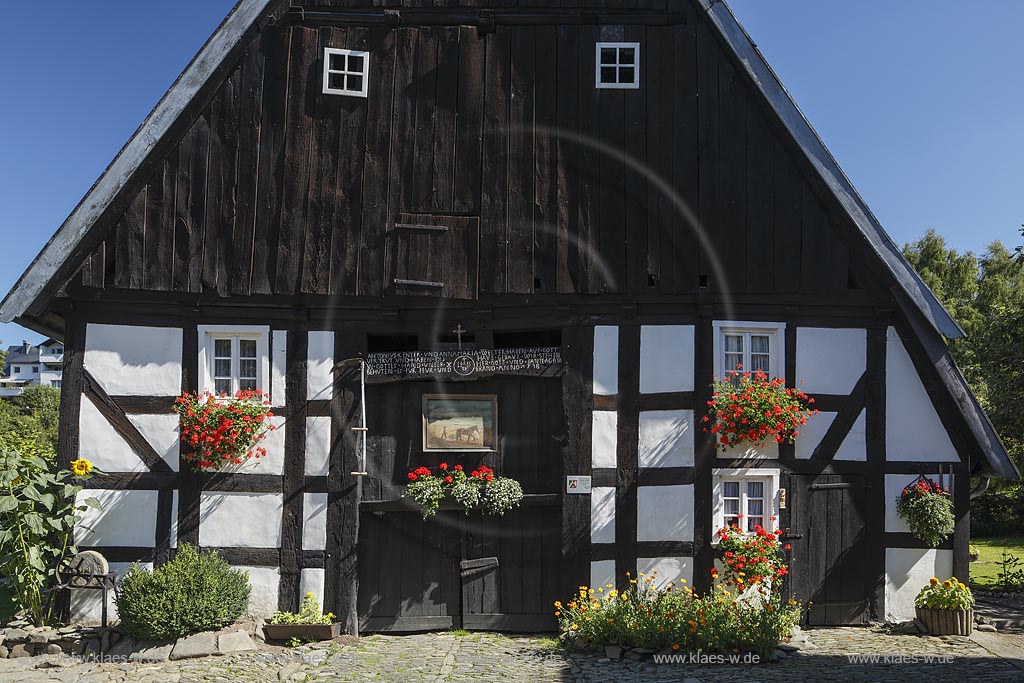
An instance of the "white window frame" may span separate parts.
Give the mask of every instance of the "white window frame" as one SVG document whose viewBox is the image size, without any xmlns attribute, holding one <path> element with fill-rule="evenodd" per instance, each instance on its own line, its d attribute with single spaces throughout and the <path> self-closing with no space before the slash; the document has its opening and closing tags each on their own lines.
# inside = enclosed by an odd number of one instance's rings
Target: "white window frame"
<svg viewBox="0 0 1024 683">
<path fill-rule="evenodd" d="M 773 378 L 783 378 L 785 373 L 785 323 L 775 322 L 728 321 L 713 321 L 714 339 L 714 373 L 716 378 L 720 379 L 736 368 L 725 368 L 725 335 L 730 334 L 745 334 L 746 342 L 744 348 L 744 372 L 751 367 L 746 361 L 750 354 L 749 335 L 765 335 L 770 337 L 769 376 Z"/>
<path fill-rule="evenodd" d="M 597 42 L 595 50 L 595 88 L 600 89 L 639 89 L 640 85 L 641 51 L 641 44 L 637 42 Z M 618 60 L 619 50 L 631 48 L 635 50 L 635 62 L 632 66 L 634 70 L 633 83 L 606 83 L 602 81 L 601 70 L 602 66 L 601 59 L 602 49 L 612 48 L 616 49 L 617 60 L 615 65 L 617 78 L 621 68 L 631 66 L 627 64 L 621 64 Z"/>
<path fill-rule="evenodd" d="M 723 481 L 739 481 L 741 498 L 740 513 L 746 521 L 745 499 L 746 495 L 746 481 L 761 481 L 764 485 L 765 489 L 764 529 L 772 531 L 777 527 L 779 514 L 779 486 L 781 470 L 776 468 L 742 468 L 738 469 L 713 469 L 713 504 L 714 528 L 716 532 L 725 525 L 725 518 Z M 719 541 L 716 533 L 711 540 L 715 545 Z M 774 522 L 770 517 L 775 517 Z"/>
<path fill-rule="evenodd" d="M 233 338 L 232 377 L 232 394 L 237 391 L 238 377 L 237 365 L 238 359 L 238 341 L 242 339 L 255 340 L 257 345 L 257 389 L 270 395 L 270 365 L 269 342 L 270 330 L 269 326 L 251 326 L 206 325 L 198 327 L 200 391 L 207 391 L 216 394 L 213 366 L 214 362 L 214 343 L 216 339 Z"/>
<path fill-rule="evenodd" d="M 325 48 L 324 53 L 323 76 L 322 86 L 324 94 L 360 97 L 366 98 L 368 94 L 368 88 L 370 69 L 370 53 L 366 51 L 353 50 L 336 48 Z M 360 76 L 362 80 L 362 86 L 360 90 L 345 88 L 331 88 L 330 83 L 331 75 L 343 75 L 347 86 L 348 76 Z M 363 68 L 361 72 L 347 70 L 349 56 L 358 56 L 363 58 Z M 340 56 L 345 58 L 346 69 L 331 69 L 332 57 Z"/>
</svg>

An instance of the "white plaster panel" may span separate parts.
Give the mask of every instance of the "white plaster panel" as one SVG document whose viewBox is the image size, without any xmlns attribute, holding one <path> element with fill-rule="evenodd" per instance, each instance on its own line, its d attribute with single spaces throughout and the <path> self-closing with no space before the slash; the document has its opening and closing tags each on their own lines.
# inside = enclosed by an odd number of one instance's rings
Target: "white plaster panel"
<svg viewBox="0 0 1024 683">
<path fill-rule="evenodd" d="M 690 325 L 641 326 L 640 355 L 640 393 L 654 393 L 692 391 L 694 387 L 694 327 Z"/>
<path fill-rule="evenodd" d="M 303 568 L 300 573 L 300 592 L 301 590 L 300 603 L 305 598 L 308 593 L 312 593 L 323 611 L 324 607 L 324 598 L 325 570 L 322 568 Z"/>
<path fill-rule="evenodd" d="M 328 493 L 304 493 L 303 498 L 303 521 L 302 546 L 303 550 L 322 550 L 326 549 L 327 527 L 327 515 Z"/>
<path fill-rule="evenodd" d="M 179 500 L 179 491 L 175 488 L 172 492 L 170 546 L 172 548 L 176 548 L 178 544 L 178 522 Z"/>
<path fill-rule="evenodd" d="M 88 459 L 98 468 L 107 472 L 147 472 L 148 468 L 93 404 L 92 400 L 83 394 L 80 400 L 81 404 L 79 422 L 80 436 L 79 457 Z"/>
<path fill-rule="evenodd" d="M 129 420 L 174 472 L 179 470 L 179 450 L 180 446 L 179 419 L 177 415 L 127 415 Z"/>
<path fill-rule="evenodd" d="M 716 451 L 718 458 L 735 459 L 761 458 L 763 459 L 779 459 L 779 454 L 778 443 L 770 442 L 762 448 L 752 445 L 734 446 L 723 450 L 719 447 Z"/>
<path fill-rule="evenodd" d="M 644 411 L 639 414 L 639 444 L 638 463 L 640 467 L 690 467 L 694 465 L 693 410 L 672 410 L 670 411 Z"/>
<path fill-rule="evenodd" d="M 857 461 L 866 461 L 867 457 L 866 452 L 866 420 L 865 411 L 862 410 L 841 445 L 835 457 L 836 460 Z"/>
<path fill-rule="evenodd" d="M 330 442 L 331 430 L 331 418 L 326 416 L 306 417 L 306 437 L 305 474 L 309 476 L 326 476 L 329 472 Z"/>
<path fill-rule="evenodd" d="M 605 587 L 609 584 L 615 586 L 615 560 L 591 561 L 590 586 L 596 589 L 598 587 Z"/>
<path fill-rule="evenodd" d="M 670 486 L 640 486 L 637 490 L 637 541 L 693 541 L 693 485 L 672 485 Z"/>
<path fill-rule="evenodd" d="M 664 588 L 671 580 L 677 589 L 682 581 L 687 585 L 692 585 L 692 558 L 682 557 L 655 557 L 653 558 L 637 558 L 637 568 L 639 573 L 654 577 L 653 586 L 657 588 Z"/>
<path fill-rule="evenodd" d="M 332 398 L 334 354 L 334 331 L 310 331 L 308 335 L 307 396 L 308 400 L 328 399 Z"/>
<path fill-rule="evenodd" d="M 285 380 L 287 364 L 287 330 L 273 330 L 272 335 L 271 364 L 271 401 L 274 406 L 286 406 L 286 384 Z"/>
<path fill-rule="evenodd" d="M 95 498 L 101 505 L 101 511 L 90 507 L 84 511 L 75 535 L 80 546 L 108 546 L 153 547 L 155 543 L 158 491 L 140 490 L 110 490 L 86 489 L 79 493 L 76 499 L 79 503 L 88 498 Z"/>
<path fill-rule="evenodd" d="M 886 620 L 900 622 L 913 619 L 915 615 L 914 601 L 918 593 L 933 577 L 943 580 L 950 578 L 952 573 L 953 555 L 952 550 L 924 549 L 886 548 L 886 575 L 885 602 Z"/>
<path fill-rule="evenodd" d="M 801 327 L 797 329 L 796 370 L 796 380 L 802 390 L 809 393 L 836 394 L 849 394 L 866 369 L 867 329 L 841 329 Z"/>
<path fill-rule="evenodd" d="M 174 328 L 87 324 L 84 366 L 110 395 L 178 395 L 181 389 L 182 329 Z"/>
<path fill-rule="evenodd" d="M 593 487 L 591 495 L 591 543 L 615 543 L 615 495 L 616 491 L 614 487 Z"/>
<path fill-rule="evenodd" d="M 826 434 L 837 416 L 837 412 L 822 412 L 815 415 L 811 415 L 806 424 L 799 428 L 799 434 L 795 440 L 795 454 L 797 459 L 809 459 Z"/>
<path fill-rule="evenodd" d="M 266 450 L 266 455 L 258 458 L 252 457 L 240 464 L 231 464 L 223 467 L 221 471 L 242 474 L 259 474 L 282 475 L 284 470 L 285 454 L 285 416 L 276 415 L 268 420 L 275 429 L 268 432 L 265 438 L 258 444 Z"/>
<path fill-rule="evenodd" d="M 240 566 L 234 567 L 248 573 L 251 590 L 247 614 L 254 617 L 269 618 L 278 608 L 278 595 L 280 576 L 279 568 Z"/>
<path fill-rule="evenodd" d="M 102 591 L 85 589 L 72 589 L 70 592 L 72 623 L 90 626 L 100 625 L 102 620 Z M 115 601 L 114 591 L 110 591 L 107 596 L 108 618 L 108 623 L 116 623 L 119 619 Z M 116 573 L 117 580 L 124 575 L 131 563 L 123 562 L 110 562 L 109 566 L 111 571 Z M 152 571 L 153 563 L 140 563 L 140 567 Z"/>
<path fill-rule="evenodd" d="M 200 520 L 199 537 L 200 545 L 206 547 L 254 547 L 279 548 L 281 541 L 282 509 L 282 494 L 270 493 L 204 492 L 200 496 Z"/>
<path fill-rule="evenodd" d="M 617 466 L 617 413 L 613 411 L 592 411 L 592 466 L 596 468 L 613 468 Z"/>
<path fill-rule="evenodd" d="M 595 326 L 594 332 L 593 394 L 601 395 L 613 395 L 618 393 L 618 328 L 613 326 Z"/>
<path fill-rule="evenodd" d="M 891 461 L 911 461 L 956 462 L 959 458 L 907 352 L 895 329 L 890 327 L 887 334 L 886 354 L 886 443 L 887 459 Z"/>
</svg>

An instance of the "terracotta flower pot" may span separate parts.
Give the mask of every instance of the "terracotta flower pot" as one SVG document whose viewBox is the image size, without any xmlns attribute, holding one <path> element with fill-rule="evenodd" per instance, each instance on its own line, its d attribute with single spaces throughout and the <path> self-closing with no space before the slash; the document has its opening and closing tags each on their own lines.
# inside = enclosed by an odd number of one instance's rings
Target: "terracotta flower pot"
<svg viewBox="0 0 1024 683">
<path fill-rule="evenodd" d="M 340 622 L 330 624 L 267 624 L 263 626 L 267 640 L 280 641 L 286 641 L 292 638 L 297 638 L 319 642 L 330 640 L 340 635 Z"/>
<path fill-rule="evenodd" d="M 956 610 L 933 608 L 916 607 L 916 614 L 918 619 L 926 628 L 930 635 L 961 635 L 966 636 L 972 634 L 974 619 L 973 609 L 960 609 Z"/>
</svg>

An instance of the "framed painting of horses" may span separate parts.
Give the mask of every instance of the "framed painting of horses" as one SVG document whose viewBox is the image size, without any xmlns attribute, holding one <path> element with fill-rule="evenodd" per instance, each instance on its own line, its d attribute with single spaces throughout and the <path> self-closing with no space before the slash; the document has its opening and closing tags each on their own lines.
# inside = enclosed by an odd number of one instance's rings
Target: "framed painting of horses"
<svg viewBox="0 0 1024 683">
<path fill-rule="evenodd" d="M 496 452 L 497 400 L 496 395 L 455 394 L 424 394 L 422 401 L 423 425 L 423 452 L 461 451 Z"/>
</svg>

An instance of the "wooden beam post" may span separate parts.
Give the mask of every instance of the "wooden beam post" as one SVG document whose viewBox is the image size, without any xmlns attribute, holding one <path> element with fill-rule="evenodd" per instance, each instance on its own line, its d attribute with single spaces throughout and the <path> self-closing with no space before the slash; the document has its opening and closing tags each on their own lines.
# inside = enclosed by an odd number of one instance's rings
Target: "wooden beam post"
<svg viewBox="0 0 1024 683">
<path fill-rule="evenodd" d="M 562 393 L 565 416 L 565 439 L 563 449 L 564 475 L 592 475 L 593 348 L 594 344 L 593 327 L 572 325 L 563 329 L 563 342 L 562 355 L 567 369 L 562 378 Z M 562 548 L 560 593 L 567 596 L 572 594 L 580 584 L 589 584 L 591 556 L 591 501 L 588 495 L 567 494 L 564 483 L 562 485 Z"/>
</svg>

